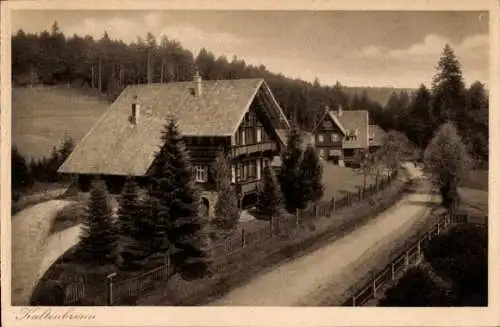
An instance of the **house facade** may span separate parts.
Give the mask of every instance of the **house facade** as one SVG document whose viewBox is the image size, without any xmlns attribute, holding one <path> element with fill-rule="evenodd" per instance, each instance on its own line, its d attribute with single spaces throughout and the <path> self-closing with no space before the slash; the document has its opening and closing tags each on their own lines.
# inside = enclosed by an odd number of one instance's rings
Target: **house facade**
<svg viewBox="0 0 500 327">
<path fill-rule="evenodd" d="M 345 135 L 342 146 L 343 154 L 343 160 L 346 166 L 358 165 L 358 153 L 369 149 L 369 113 L 365 110 L 343 110 L 340 106 L 338 110 L 330 111 L 331 115 L 336 118 L 339 123 L 345 130 Z"/>
<path fill-rule="evenodd" d="M 343 143 L 346 136 L 346 132 L 344 128 L 340 123 L 336 116 L 335 117 L 327 107 L 325 113 L 316 126 L 313 131 L 314 143 L 320 157 L 324 159 L 332 162 L 335 164 L 343 166 L 344 164 Z"/>
<path fill-rule="evenodd" d="M 262 171 L 279 153 L 285 144 L 282 136 L 290 126 L 283 112 L 266 83 L 263 79 L 248 79 L 205 81 L 197 74 L 192 81 L 162 84 L 131 85 L 126 88 L 77 146 L 73 152 L 59 169 L 60 173 L 72 174 L 78 177 L 79 188 L 84 191 L 88 190 L 92 178 L 100 177 L 106 181 L 111 191 L 119 192 L 126 176 L 133 176 L 140 182 L 145 181 L 156 152 L 161 145 L 161 136 L 168 116 L 174 117 L 190 155 L 194 179 L 202 191 L 202 203 L 208 215 L 213 216 L 213 209 L 219 195 L 216 193 L 212 166 L 218 153 L 224 152 L 231 163 L 231 179 L 241 207 L 247 207 L 253 205 L 262 180 Z"/>
</svg>

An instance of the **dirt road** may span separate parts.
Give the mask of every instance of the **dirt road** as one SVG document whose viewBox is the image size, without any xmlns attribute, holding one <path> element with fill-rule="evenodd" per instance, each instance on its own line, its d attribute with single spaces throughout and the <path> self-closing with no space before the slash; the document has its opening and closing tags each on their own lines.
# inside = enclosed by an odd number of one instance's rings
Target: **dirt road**
<svg viewBox="0 0 500 327">
<path fill-rule="evenodd" d="M 360 228 L 330 244 L 307 255 L 284 264 L 252 279 L 246 284 L 234 290 L 210 305 L 269 306 L 315 305 L 320 302 L 326 287 L 331 288 L 332 283 L 337 285 L 335 293 L 341 294 L 351 285 L 366 273 L 367 266 L 359 259 L 373 257 L 374 253 L 386 250 L 391 247 L 391 243 L 401 235 L 407 232 L 426 215 L 430 208 L 429 203 L 435 201 L 430 194 L 419 194 L 407 195 L 390 209 Z M 406 166 L 411 177 L 422 177 L 422 172 L 410 164 Z"/>
<path fill-rule="evenodd" d="M 58 200 L 51 200 L 30 207 L 16 214 L 12 219 L 12 305 L 27 305 L 31 293 L 39 277 L 39 268 L 43 260 L 44 255 L 50 229 L 57 212 L 62 208 L 70 203 L 70 201 Z"/>
</svg>

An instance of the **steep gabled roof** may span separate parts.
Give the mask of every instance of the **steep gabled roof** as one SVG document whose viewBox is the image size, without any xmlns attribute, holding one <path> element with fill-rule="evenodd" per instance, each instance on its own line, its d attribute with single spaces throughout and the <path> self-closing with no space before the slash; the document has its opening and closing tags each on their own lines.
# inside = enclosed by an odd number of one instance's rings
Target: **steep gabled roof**
<svg viewBox="0 0 500 327">
<path fill-rule="evenodd" d="M 369 146 L 369 139 L 368 135 L 369 123 L 369 115 L 368 111 L 364 110 L 342 110 L 340 115 L 338 111 L 331 110 L 330 114 L 337 118 L 345 129 L 347 136 L 351 134 L 356 134 L 357 130 L 357 138 L 350 140 L 344 140 L 343 144 L 343 148 L 349 149 L 368 148 Z"/>
<path fill-rule="evenodd" d="M 369 125 L 369 128 L 370 146 L 381 146 L 387 134 L 379 125 L 376 125 L 372 124 L 374 125 Z"/>
<path fill-rule="evenodd" d="M 330 117 L 331 120 L 336 124 L 343 134 L 344 136 L 347 135 L 346 131 L 344 127 L 336 116 L 329 110 L 325 110 L 324 114 L 320 120 L 316 125 L 313 130 L 314 133 L 320 125 L 324 120 L 326 117 Z"/>
<path fill-rule="evenodd" d="M 130 175 L 145 175 L 161 143 L 161 133 L 166 123 L 166 118 L 171 115 L 176 118 L 180 132 L 185 136 L 204 136 L 227 137 L 233 135 L 259 90 L 265 97 L 269 97 L 270 91 L 263 79 L 202 81 L 202 93 L 198 96 L 194 95 L 194 81 L 162 84 L 132 85 L 126 88 L 81 141 L 72 153 L 59 169 L 60 173 L 76 173 Z M 140 116 L 137 125 L 131 124 L 129 120 L 134 96 L 140 105 Z M 274 115 L 282 117 L 288 126 L 288 123 L 278 104 L 273 99 L 269 99 L 270 109 L 275 111 Z"/>
</svg>

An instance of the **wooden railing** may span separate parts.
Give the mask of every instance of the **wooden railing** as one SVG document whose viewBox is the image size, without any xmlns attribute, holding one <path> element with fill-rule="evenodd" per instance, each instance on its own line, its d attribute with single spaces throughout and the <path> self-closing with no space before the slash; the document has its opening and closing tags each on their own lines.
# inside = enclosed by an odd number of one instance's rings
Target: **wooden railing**
<svg viewBox="0 0 500 327">
<path fill-rule="evenodd" d="M 380 289 L 389 283 L 393 282 L 402 276 L 411 266 L 418 265 L 421 261 L 423 253 L 423 248 L 427 242 L 445 231 L 453 225 L 467 223 L 468 220 L 466 215 L 460 214 L 452 216 L 446 214 L 435 224 L 433 225 L 420 236 L 417 241 L 414 241 L 404 246 L 402 252 L 397 256 L 385 267 L 376 273 L 372 271 L 369 275 L 362 279 L 356 284 L 349 288 L 343 296 L 341 296 L 344 300 L 341 306 L 362 306 L 371 300 L 376 298 Z"/>
<path fill-rule="evenodd" d="M 243 155 L 246 155 L 259 152 L 269 151 L 273 151 L 277 150 L 277 146 L 275 142 L 271 141 L 267 142 L 266 142 L 248 145 L 239 145 L 231 147 L 230 153 L 233 158 L 236 157 Z"/>
</svg>

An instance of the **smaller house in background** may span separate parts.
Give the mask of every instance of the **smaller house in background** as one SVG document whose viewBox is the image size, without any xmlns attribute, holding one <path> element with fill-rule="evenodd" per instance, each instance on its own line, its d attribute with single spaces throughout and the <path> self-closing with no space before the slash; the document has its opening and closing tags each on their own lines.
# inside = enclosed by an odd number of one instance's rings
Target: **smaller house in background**
<svg viewBox="0 0 500 327">
<path fill-rule="evenodd" d="M 382 145 L 387 134 L 380 126 L 376 125 L 372 124 L 374 125 L 369 125 L 369 148 L 370 152 L 373 152 L 378 150 Z"/>
<path fill-rule="evenodd" d="M 345 135 L 342 146 L 343 152 L 343 160 L 346 165 L 356 164 L 358 159 L 358 153 L 361 151 L 369 151 L 369 112 L 366 110 L 343 110 L 341 106 L 339 109 L 335 111 L 329 111 L 332 117 L 334 117 L 344 129 Z"/>
<path fill-rule="evenodd" d="M 312 134 L 313 142 L 321 158 L 342 166 L 344 165 L 343 144 L 344 139 L 347 135 L 347 132 L 339 120 L 327 106 L 323 115 L 315 127 Z"/>
</svg>

